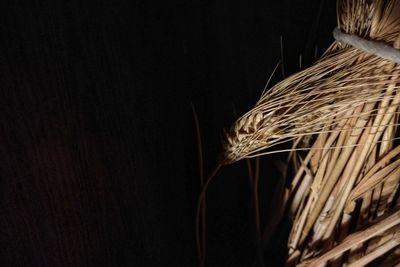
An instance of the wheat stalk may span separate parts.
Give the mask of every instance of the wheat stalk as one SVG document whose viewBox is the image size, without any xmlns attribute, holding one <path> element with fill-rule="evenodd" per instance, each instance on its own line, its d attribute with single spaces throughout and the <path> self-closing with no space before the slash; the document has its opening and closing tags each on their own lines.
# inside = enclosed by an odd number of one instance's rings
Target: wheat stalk
<svg viewBox="0 0 400 267">
<path fill-rule="evenodd" d="M 346 263 L 354 265 L 365 264 L 379 257 L 383 257 L 399 245 L 398 233 L 391 238 L 392 232 L 370 240 L 375 234 L 365 238 L 365 233 L 352 233 L 391 211 L 396 204 L 400 177 L 400 147 L 394 147 L 398 122 L 400 102 L 400 64 L 348 44 L 336 41 L 328 49 L 319 61 L 309 68 L 287 78 L 264 93 L 253 109 L 237 120 L 226 138 L 224 163 L 228 164 L 246 158 L 277 152 L 275 146 L 287 142 L 294 142 L 293 146 L 285 151 L 290 151 L 289 159 L 300 159 L 300 164 L 288 190 L 290 199 L 287 203 L 289 216 L 294 219 L 288 242 L 289 251 L 288 264 L 299 262 L 303 264 L 325 263 L 329 260 L 334 266 Z M 338 2 L 338 29 L 347 34 L 357 35 L 359 39 L 382 43 L 384 47 L 400 48 L 400 0 L 384 1 L 344 0 Z M 369 229 L 389 229 L 400 222 L 397 214 L 393 225 L 384 220 L 372 225 Z M 308 150 L 306 155 L 297 152 Z"/>
<path fill-rule="evenodd" d="M 335 42 L 315 65 L 282 81 L 263 94 L 252 110 L 245 114 L 236 122 L 227 136 L 227 142 L 225 148 L 225 162 L 230 163 L 250 156 L 254 156 L 280 142 L 290 140 L 299 135 L 312 135 L 322 129 L 328 119 L 332 119 L 331 125 L 338 125 L 344 118 L 338 115 L 344 114 L 350 109 L 366 103 L 373 103 L 385 97 L 385 93 L 382 89 L 386 87 L 394 72 L 399 71 L 400 66 L 370 54 L 353 47 Z M 339 27 L 350 33 L 357 33 L 362 36 L 369 33 L 371 38 L 396 46 L 400 44 L 399 33 L 399 22 L 398 2 L 391 0 L 381 15 L 378 11 L 379 1 L 375 1 L 375 4 L 368 4 L 364 1 L 342 1 L 341 9 L 342 11 L 339 15 Z M 394 93 L 399 90 L 399 85 L 395 83 Z"/>
</svg>

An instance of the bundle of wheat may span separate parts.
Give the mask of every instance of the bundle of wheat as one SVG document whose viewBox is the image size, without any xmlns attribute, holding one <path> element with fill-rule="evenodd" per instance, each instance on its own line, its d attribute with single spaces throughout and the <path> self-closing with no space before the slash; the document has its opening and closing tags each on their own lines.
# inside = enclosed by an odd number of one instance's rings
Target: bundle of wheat
<svg viewBox="0 0 400 267">
<path fill-rule="evenodd" d="M 400 22 L 400 0 L 385 1 L 344 0 L 338 2 L 338 27 L 334 33 L 336 40 L 316 64 L 282 81 L 263 94 L 253 109 L 239 119 L 227 136 L 224 163 L 228 164 L 246 158 L 277 152 L 274 146 L 286 142 L 293 141 L 290 156 L 296 164 L 295 174 L 287 191 L 284 201 L 288 215 L 294 220 L 288 242 L 289 253 L 287 261 L 288 265 L 320 266 L 329 262 L 335 265 L 349 264 L 353 266 L 361 266 L 378 259 L 384 264 L 400 263 L 400 209 L 399 192 L 400 170 L 400 148 L 395 142 L 399 116 L 400 98 Z"/>
</svg>

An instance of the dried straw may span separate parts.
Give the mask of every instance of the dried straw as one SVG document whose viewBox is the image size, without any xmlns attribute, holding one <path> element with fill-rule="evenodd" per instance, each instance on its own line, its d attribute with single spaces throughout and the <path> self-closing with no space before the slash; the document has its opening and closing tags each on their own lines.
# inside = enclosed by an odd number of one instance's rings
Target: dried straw
<svg viewBox="0 0 400 267">
<path fill-rule="evenodd" d="M 361 266 L 380 258 L 387 264 L 394 262 L 399 253 L 400 213 L 393 210 L 399 205 L 398 196 L 400 176 L 400 147 L 395 145 L 400 103 L 400 64 L 350 44 L 335 41 L 316 64 L 282 81 L 263 94 L 252 110 L 245 114 L 235 123 L 227 137 L 224 164 L 231 163 L 246 158 L 284 151 L 290 151 L 290 159 L 299 160 L 299 165 L 288 189 L 289 199 L 286 204 L 287 215 L 294 220 L 288 243 L 288 265 L 297 264 L 308 266 L 324 265 L 329 261 L 333 266 L 347 264 L 351 266 Z M 359 39 L 400 50 L 400 0 L 385 1 L 344 0 L 338 2 L 338 29 L 349 36 L 354 34 Z M 293 141 L 293 146 L 286 150 L 275 150 L 276 145 Z"/>
</svg>

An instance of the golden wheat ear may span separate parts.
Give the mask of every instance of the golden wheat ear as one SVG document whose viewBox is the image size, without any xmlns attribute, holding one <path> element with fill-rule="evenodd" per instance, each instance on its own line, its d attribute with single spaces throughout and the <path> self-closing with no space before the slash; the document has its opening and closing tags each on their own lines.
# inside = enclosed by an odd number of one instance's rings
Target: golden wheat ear
<svg viewBox="0 0 400 267">
<path fill-rule="evenodd" d="M 288 242 L 288 264 L 324 264 L 358 266 L 380 258 L 385 264 L 393 264 L 400 261 L 397 250 L 400 221 L 396 216 L 390 222 L 379 219 L 393 213 L 393 209 L 400 206 L 399 195 L 400 167 L 398 163 L 400 150 L 394 141 L 399 138 L 396 127 L 399 123 L 400 87 L 400 0 L 381 1 L 345 0 L 337 2 L 337 28 L 334 32 L 335 41 L 314 65 L 280 82 L 264 93 L 252 109 L 237 120 L 228 135 L 225 150 L 226 164 L 246 158 L 276 152 L 276 144 L 295 141 L 289 150 L 291 159 L 300 159 L 301 164 L 297 168 L 288 189 L 289 199 L 286 209 L 293 223 Z M 371 236 L 370 230 L 361 231 L 366 224 L 372 229 L 385 229 Z M 358 239 L 354 246 L 340 245 Z M 358 238 L 367 233 L 369 238 Z M 307 150 L 305 154 L 296 151 Z M 307 138 L 308 143 L 300 141 Z"/>
<path fill-rule="evenodd" d="M 316 133 L 321 130 L 327 121 L 337 125 L 347 111 L 369 102 L 389 97 L 384 89 L 390 84 L 394 85 L 393 91 L 399 91 L 399 85 L 396 81 L 395 73 L 400 68 L 397 64 L 344 43 L 338 42 L 333 43 L 320 60 L 313 66 L 282 81 L 263 94 L 252 110 L 248 112 L 237 120 L 226 139 L 225 152 L 226 162 L 233 162 L 267 149 L 275 143 L 284 141 L 299 135 Z M 387 47 L 396 48 L 400 42 L 399 34 L 400 30 L 399 22 L 400 12 L 398 1 L 389 1 L 383 5 L 383 1 L 373 1 L 369 4 L 365 1 L 340 1 L 338 5 L 338 28 L 344 33 L 354 35 L 381 43 Z"/>
</svg>

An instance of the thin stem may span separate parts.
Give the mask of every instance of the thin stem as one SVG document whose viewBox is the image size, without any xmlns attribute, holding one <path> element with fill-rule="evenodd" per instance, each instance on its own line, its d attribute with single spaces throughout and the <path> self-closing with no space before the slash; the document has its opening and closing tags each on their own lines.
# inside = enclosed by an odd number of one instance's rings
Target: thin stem
<svg viewBox="0 0 400 267">
<path fill-rule="evenodd" d="M 250 190 L 252 193 L 253 189 L 253 183 L 254 185 L 253 177 L 254 177 L 252 168 L 251 164 L 251 160 L 248 158 L 246 158 L 246 162 L 248 173 L 249 182 L 250 186 Z"/>
<path fill-rule="evenodd" d="M 204 250 L 202 250 L 202 245 L 200 239 L 200 220 L 202 205 L 204 200 L 206 196 L 206 191 L 210 183 L 213 178 L 217 173 L 223 164 L 219 163 L 209 177 L 208 177 L 203 186 L 198 199 L 197 206 L 195 224 L 195 231 L 196 237 L 197 249 L 199 260 L 199 266 L 204 266 L 205 262 L 205 243 L 203 246 Z"/>
<path fill-rule="evenodd" d="M 259 199 L 258 195 L 259 195 L 258 187 L 259 181 L 260 159 L 259 157 L 256 157 L 255 162 L 255 171 L 253 181 L 253 194 L 255 222 L 257 235 L 257 253 L 260 265 L 264 267 L 264 261 L 262 247 L 261 231 L 261 227 L 259 205 Z"/>
<path fill-rule="evenodd" d="M 200 125 L 197 114 L 196 110 L 193 104 L 192 103 L 192 107 L 194 122 L 195 122 L 197 142 L 198 158 L 198 167 L 200 182 L 200 186 L 203 187 L 204 185 L 204 169 L 203 158 L 202 145 Z M 200 262 L 202 258 L 202 254 L 204 255 L 205 251 L 206 235 L 206 198 L 204 197 L 201 203 L 201 209 L 200 213 L 201 221 L 201 235 L 202 233 L 201 239 L 198 240 L 198 252 L 199 260 Z"/>
</svg>

